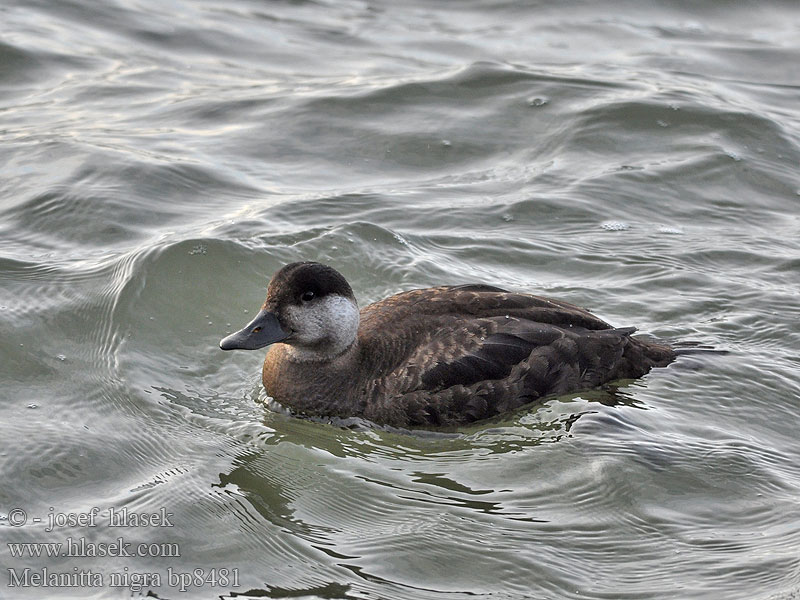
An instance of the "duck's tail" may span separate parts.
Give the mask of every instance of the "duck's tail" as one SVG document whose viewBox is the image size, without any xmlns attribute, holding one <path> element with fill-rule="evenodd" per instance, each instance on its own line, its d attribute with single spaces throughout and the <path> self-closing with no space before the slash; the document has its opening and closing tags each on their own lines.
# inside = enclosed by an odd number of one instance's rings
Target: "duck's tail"
<svg viewBox="0 0 800 600">
<path fill-rule="evenodd" d="M 618 364 L 618 378 L 638 378 L 650 371 L 654 367 L 665 367 L 675 359 L 675 354 L 672 348 L 666 344 L 647 337 L 630 335 L 637 330 L 633 327 L 616 329 L 617 332 L 623 334 L 625 341 L 624 349 Z"/>
</svg>

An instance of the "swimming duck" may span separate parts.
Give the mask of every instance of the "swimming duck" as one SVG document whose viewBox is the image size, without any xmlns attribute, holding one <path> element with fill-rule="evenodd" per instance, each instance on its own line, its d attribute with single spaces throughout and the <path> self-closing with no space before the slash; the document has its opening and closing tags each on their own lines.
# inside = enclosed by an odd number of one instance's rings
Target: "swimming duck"
<svg viewBox="0 0 800 600">
<path fill-rule="evenodd" d="M 631 337 L 635 327 L 614 328 L 586 310 L 564 302 L 479 284 L 433 287 L 402 292 L 358 310 L 355 295 L 345 278 L 333 268 L 316 262 L 297 262 L 281 267 L 268 284 L 265 302 L 256 317 L 241 330 L 220 341 L 221 350 L 269 348 L 262 369 L 262 382 L 269 395 L 293 412 L 309 416 L 363 417 L 376 423 L 405 428 L 451 426 L 480 420 L 511 410 L 542 397 L 588 389 L 616 379 L 637 378 L 674 360 L 675 352 L 667 346 Z"/>
</svg>

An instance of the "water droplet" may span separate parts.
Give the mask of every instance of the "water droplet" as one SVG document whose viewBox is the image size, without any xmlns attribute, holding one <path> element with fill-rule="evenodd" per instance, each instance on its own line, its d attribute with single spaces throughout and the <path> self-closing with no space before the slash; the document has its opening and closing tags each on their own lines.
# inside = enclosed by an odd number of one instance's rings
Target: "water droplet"
<svg viewBox="0 0 800 600">
<path fill-rule="evenodd" d="M 445 139 L 441 141 L 441 145 L 447 147 L 453 146 L 452 145 L 451 141 Z"/>
<path fill-rule="evenodd" d="M 56 358 L 60 361 L 64 361 L 66 360 L 66 356 L 62 354 L 58 354 Z"/>
<path fill-rule="evenodd" d="M 212 321 L 208 321 L 208 325 L 213 325 L 213 322 Z"/>
<path fill-rule="evenodd" d="M 31 403 L 27 405 L 28 410 L 29 409 L 37 409 L 38 407 L 39 406 L 35 403 Z"/>
</svg>

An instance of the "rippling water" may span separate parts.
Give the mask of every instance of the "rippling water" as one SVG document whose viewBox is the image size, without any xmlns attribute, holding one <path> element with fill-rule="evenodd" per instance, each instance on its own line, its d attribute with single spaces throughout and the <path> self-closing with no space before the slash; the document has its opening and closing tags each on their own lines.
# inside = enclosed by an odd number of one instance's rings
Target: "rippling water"
<svg viewBox="0 0 800 600">
<path fill-rule="evenodd" d="M 488 598 L 726 598 L 786 600 L 800 597 L 800 471 L 798 431 L 800 344 L 800 7 L 794 2 L 479 2 L 115 0 L 7 1 L 0 5 L 0 469 L 0 598 L 220 597 L 425 599 Z M 303 421 L 269 409 L 258 378 L 261 353 L 220 353 L 216 342 L 260 306 L 267 277 L 287 261 L 326 261 L 346 274 L 362 304 L 412 287 L 475 281 L 550 295 L 585 306 L 618 326 L 634 325 L 658 338 L 704 343 L 728 354 L 692 355 L 641 379 L 546 402 L 451 435 L 416 434 Z M 17 543 L 66 543 L 67 538 L 87 544 L 175 544 L 181 556 L 99 556 L 20 556 Z M 107 510 L 170 514 L 171 526 L 110 527 Z M 35 585 L 43 570 L 59 574 L 96 573 L 101 584 Z M 66 523 L 47 532 L 49 514 L 87 515 L 100 508 L 95 526 Z M 201 574 L 182 594 L 175 578 Z"/>
</svg>

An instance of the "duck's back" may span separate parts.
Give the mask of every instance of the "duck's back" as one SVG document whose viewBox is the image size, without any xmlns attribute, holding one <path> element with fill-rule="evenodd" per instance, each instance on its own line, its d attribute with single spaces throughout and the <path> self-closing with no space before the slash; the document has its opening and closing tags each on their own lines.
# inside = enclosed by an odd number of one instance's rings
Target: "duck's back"
<svg viewBox="0 0 800 600">
<path fill-rule="evenodd" d="M 359 331 L 360 377 L 364 396 L 364 416 L 374 421 L 399 426 L 439 426 L 471 422 L 510 410 L 547 395 L 560 394 L 590 388 L 611 380 L 641 377 L 654 366 L 666 366 L 675 356 L 671 348 L 630 337 L 636 328 L 616 329 L 585 310 L 571 304 L 482 285 L 466 285 L 415 290 L 398 294 L 362 309 Z"/>
</svg>

